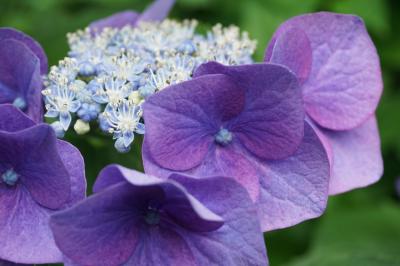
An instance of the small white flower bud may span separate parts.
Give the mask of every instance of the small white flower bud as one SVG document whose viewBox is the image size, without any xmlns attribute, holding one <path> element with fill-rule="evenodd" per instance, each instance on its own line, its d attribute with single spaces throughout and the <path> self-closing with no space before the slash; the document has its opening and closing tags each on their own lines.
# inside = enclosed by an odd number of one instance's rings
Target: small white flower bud
<svg viewBox="0 0 400 266">
<path fill-rule="evenodd" d="M 89 132 L 90 131 L 90 127 L 89 123 L 82 121 L 84 120 L 78 119 L 75 124 L 74 127 L 74 129 L 78 135 L 83 135 Z"/>
</svg>

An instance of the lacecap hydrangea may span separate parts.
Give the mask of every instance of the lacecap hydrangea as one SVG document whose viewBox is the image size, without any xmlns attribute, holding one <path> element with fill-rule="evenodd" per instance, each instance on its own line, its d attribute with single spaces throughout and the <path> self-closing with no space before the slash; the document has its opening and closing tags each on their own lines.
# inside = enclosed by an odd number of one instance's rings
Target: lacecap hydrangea
<svg viewBox="0 0 400 266">
<path fill-rule="evenodd" d="M 115 146 L 118 151 L 125 152 L 129 151 L 135 135 L 146 133 L 142 118 L 142 105 L 149 96 L 171 85 L 190 80 L 194 71 L 200 64 L 210 61 L 216 61 L 226 65 L 238 65 L 252 63 L 252 55 L 256 46 L 256 42 L 250 39 L 246 32 L 241 32 L 236 26 L 222 27 L 219 23 L 204 35 L 196 33 L 197 22 L 193 20 L 187 20 L 180 22 L 166 19 L 161 22 L 155 21 L 140 21 L 135 25 L 126 25 L 122 27 L 106 27 L 96 32 L 90 27 L 68 35 L 70 50 L 67 57 L 60 61 L 58 65 L 51 68 L 46 80 L 46 87 L 43 92 L 46 110 L 45 117 L 56 118 L 52 125 L 60 138 L 73 125 L 77 134 L 84 134 L 90 131 L 90 125 L 97 124 L 101 130 L 112 135 L 115 140 Z"/>
</svg>

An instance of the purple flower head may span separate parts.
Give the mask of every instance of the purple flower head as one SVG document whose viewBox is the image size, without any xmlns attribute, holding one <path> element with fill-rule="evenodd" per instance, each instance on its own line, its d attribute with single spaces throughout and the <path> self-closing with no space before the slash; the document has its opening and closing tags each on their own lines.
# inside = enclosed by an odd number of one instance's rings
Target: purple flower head
<svg viewBox="0 0 400 266">
<path fill-rule="evenodd" d="M 135 26 L 138 22 L 143 21 L 161 21 L 166 18 L 170 10 L 174 4 L 176 0 L 156 0 L 141 14 L 130 10 L 117 13 L 105 18 L 93 22 L 88 26 L 95 32 L 99 32 L 107 27 L 116 28 L 121 28 L 127 25 Z"/>
<path fill-rule="evenodd" d="M 193 80 L 169 87 L 149 98 L 144 105 L 144 116 L 146 124 L 146 132 L 143 149 L 144 166 L 147 173 L 167 178 L 171 171 L 180 171 L 199 177 L 220 175 L 232 177 L 244 186 L 258 206 L 261 226 L 264 231 L 289 226 L 306 219 L 318 216 L 322 213 L 326 205 L 329 173 L 329 166 L 327 157 L 320 142 L 308 123 L 304 123 L 303 105 L 296 77 L 284 67 L 271 64 L 259 64 L 227 67 L 217 63 L 209 63 L 198 67 Z"/>
<path fill-rule="evenodd" d="M 177 174 L 171 175 L 169 180 L 163 180 L 112 164 L 101 171 L 94 188 L 96 194 L 70 209 L 54 214 L 51 218 L 50 223 L 58 246 L 73 265 L 189 265 L 267 265 L 267 260 L 263 238 L 257 220 L 254 218 L 256 211 L 246 191 L 238 184 L 230 179 L 222 177 L 213 177 L 206 179 L 196 179 Z"/>
<path fill-rule="evenodd" d="M 48 223 L 50 214 L 74 204 L 85 197 L 85 183 L 83 159 L 78 150 L 67 142 L 57 140 L 54 132 L 50 126 L 45 124 L 36 124 L 23 113 L 12 105 L 6 104 L 0 106 L 0 235 L 1 242 L 0 249 L 0 259 L 21 263 L 47 263 L 58 262 L 62 260 L 62 256 L 55 244 Z"/>
<path fill-rule="evenodd" d="M 41 75 L 47 73 L 47 59 L 45 54 L 40 45 L 30 37 L 19 31 L 9 28 L 0 28 L 0 104 L 10 103 L 22 110 L 36 122 L 41 122 L 43 119 L 43 108 L 41 91 L 42 87 L 42 80 Z"/>
<path fill-rule="evenodd" d="M 382 175 L 383 168 L 380 147 L 380 140 L 376 120 L 374 114 L 382 92 L 382 80 L 379 59 L 374 46 L 361 19 L 355 16 L 323 12 L 295 17 L 285 22 L 278 28 L 266 50 L 265 61 L 285 65 L 297 74 L 300 81 L 307 117 L 322 140 L 331 162 L 332 176 L 330 182 L 330 194 L 336 194 L 360 187 L 366 186 L 377 181 Z"/>
</svg>

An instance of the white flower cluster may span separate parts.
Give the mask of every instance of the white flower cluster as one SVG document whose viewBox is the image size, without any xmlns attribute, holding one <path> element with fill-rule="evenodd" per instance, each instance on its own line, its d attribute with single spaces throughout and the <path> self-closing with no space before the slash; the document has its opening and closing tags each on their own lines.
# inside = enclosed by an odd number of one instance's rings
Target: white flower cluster
<svg viewBox="0 0 400 266">
<path fill-rule="evenodd" d="M 170 85 L 191 79 L 193 73 L 197 66 L 208 61 L 215 61 L 228 65 L 234 65 L 252 63 L 251 57 L 255 50 L 256 42 L 249 39 L 247 33 L 241 33 L 236 26 L 224 27 L 217 25 L 204 35 L 195 33 L 197 22 L 193 20 L 179 22 L 171 20 L 166 20 L 158 23 L 141 22 L 137 27 L 126 26 L 121 29 L 107 28 L 95 35 L 89 28 L 68 35 L 70 50 L 69 55 L 57 65 L 52 67 L 46 81 L 46 88 L 43 92 L 47 111 L 46 116 L 59 119 L 52 124 L 60 138 L 67 131 L 73 120 L 77 118 L 73 129 L 79 134 L 85 134 L 90 130 L 89 122 L 98 121 L 100 129 L 113 135 L 116 140 L 115 146 L 119 152 L 128 152 L 134 139 L 134 133 L 144 134 L 145 128 L 141 121 L 142 113 L 141 104 L 152 94 Z"/>
</svg>

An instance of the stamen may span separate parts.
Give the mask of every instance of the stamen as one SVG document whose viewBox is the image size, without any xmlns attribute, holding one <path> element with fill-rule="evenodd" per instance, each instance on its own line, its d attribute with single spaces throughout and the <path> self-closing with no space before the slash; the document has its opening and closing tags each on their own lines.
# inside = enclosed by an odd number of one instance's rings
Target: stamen
<svg viewBox="0 0 400 266">
<path fill-rule="evenodd" d="M 224 128 L 221 128 L 217 134 L 215 136 L 215 141 L 219 144 L 223 146 L 225 146 L 229 144 L 232 140 L 233 136 L 231 132 L 228 130 Z"/>
<path fill-rule="evenodd" d="M 25 110 L 26 109 L 27 105 L 26 101 L 22 98 L 21 97 L 17 97 L 13 102 L 13 105 L 21 110 Z"/>
<path fill-rule="evenodd" d="M 3 173 L 1 177 L 2 177 L 3 182 L 10 186 L 14 186 L 17 182 L 19 178 L 18 174 L 12 169 L 10 169 Z"/>
<path fill-rule="evenodd" d="M 150 205 L 146 211 L 145 218 L 146 223 L 150 225 L 155 225 L 159 224 L 160 220 L 160 214 L 158 209 L 151 206 Z"/>
</svg>

